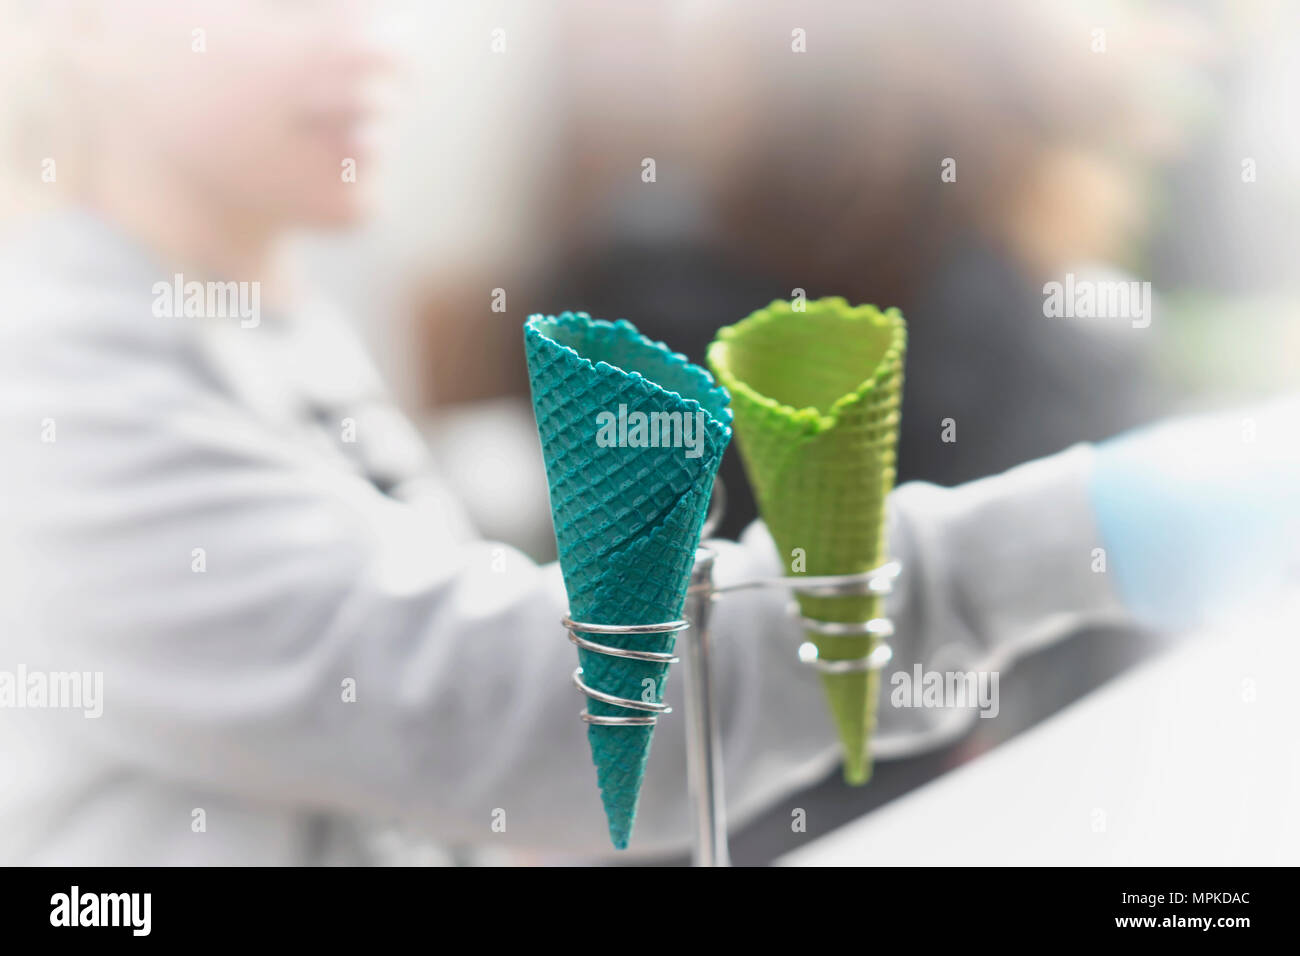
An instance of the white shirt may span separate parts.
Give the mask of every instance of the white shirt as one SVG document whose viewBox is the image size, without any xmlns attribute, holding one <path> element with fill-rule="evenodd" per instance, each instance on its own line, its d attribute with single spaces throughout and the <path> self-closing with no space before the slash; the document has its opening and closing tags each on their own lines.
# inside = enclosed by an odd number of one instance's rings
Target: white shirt
<svg viewBox="0 0 1300 956">
<path fill-rule="evenodd" d="M 557 566 L 540 567 L 507 546 L 476 540 L 455 501 L 435 482 L 418 478 L 426 459 L 413 431 L 387 400 L 356 339 L 326 311 L 241 328 L 237 320 L 154 316 L 152 287 L 174 273 L 100 221 L 78 212 L 49 221 L 0 253 L 0 438 L 5 452 L 0 469 L 0 671 L 102 672 L 102 716 L 91 718 L 74 709 L 0 708 L 0 862 L 35 864 L 281 864 L 405 860 L 390 851 L 413 846 L 500 848 L 584 857 L 611 853 L 571 674 L 576 658 L 559 622 L 567 604 Z M 817 675 L 794 660 L 801 639 L 779 592 L 729 595 L 714 612 L 728 803 L 735 824 L 832 771 L 838 753 Z M 997 645 L 1064 632 L 1073 611 L 1114 610 L 1099 581 L 1069 577 L 1058 594 L 975 596 L 955 615 L 947 605 L 942 532 L 924 516 L 935 511 L 960 530 L 956 493 L 916 485 L 895 493 L 895 539 L 913 583 L 891 606 L 901 622 L 894 667 L 906 668 L 940 648 L 976 660 Z M 1083 485 L 1088 451 L 1080 448 L 1013 482 L 1016 502 L 1037 494 L 1063 515 L 1056 522 L 1018 520 L 993 483 L 967 496 L 983 511 L 1026 526 L 1004 561 L 1040 562 L 1042 550 L 1091 535 Z M 682 721 L 668 716 L 657 730 L 630 852 L 681 850 L 688 836 Z M 959 730 L 969 715 L 882 712 L 877 752 L 885 756 Z M 739 544 L 719 541 L 719 583 L 781 573 L 770 539 L 758 525 Z M 680 694 L 680 679 L 668 680 L 668 703 Z M 366 475 L 391 478 L 388 495 Z M 342 439 L 351 418 L 356 442 Z"/>
</svg>

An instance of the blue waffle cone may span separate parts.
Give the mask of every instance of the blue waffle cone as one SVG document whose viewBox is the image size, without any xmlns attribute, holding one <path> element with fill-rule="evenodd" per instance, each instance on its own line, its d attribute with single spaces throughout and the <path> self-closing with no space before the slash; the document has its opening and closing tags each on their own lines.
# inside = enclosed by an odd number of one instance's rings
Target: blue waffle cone
<svg viewBox="0 0 1300 956">
<path fill-rule="evenodd" d="M 639 334 L 631 323 L 594 320 L 584 313 L 565 313 L 557 317 L 534 315 L 525 323 L 524 336 L 534 407 L 546 468 L 559 558 L 573 619 L 593 624 L 634 625 L 661 623 L 680 618 L 717 468 L 731 435 L 729 397 L 704 370 Z M 591 726 L 588 735 L 613 846 L 623 849 L 630 837 L 653 733 L 652 726 Z M 688 447 L 632 447 L 599 441 L 601 412 L 618 416 L 621 408 L 632 422 L 636 413 L 677 413 L 703 425 L 697 457 L 688 457 Z M 661 702 L 668 665 L 609 657 L 578 649 L 584 680 L 593 689 L 624 698 Z M 672 651 L 676 635 L 585 635 L 599 644 L 661 652 Z M 588 711 L 601 716 L 645 716 L 641 712 L 589 699 Z"/>
</svg>

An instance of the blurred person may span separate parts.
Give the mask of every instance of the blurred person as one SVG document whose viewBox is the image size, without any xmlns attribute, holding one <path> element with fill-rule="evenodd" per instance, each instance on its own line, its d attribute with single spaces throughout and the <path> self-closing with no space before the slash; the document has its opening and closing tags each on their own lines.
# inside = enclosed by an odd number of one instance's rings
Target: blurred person
<svg viewBox="0 0 1300 956">
<path fill-rule="evenodd" d="M 365 82 L 383 66 L 351 4 L 242 0 L 185 7 L 161 0 L 113 4 L 71 0 L 17 8 L 9 38 L 38 73 L 25 81 L 58 96 L 33 103 L 22 132 L 54 163 L 58 207 L 11 226 L 0 254 L 0 294 L 5 302 L 0 436 L 8 450 L 3 480 L 3 673 L 103 673 L 98 714 L 11 706 L 0 709 L 4 783 L 0 804 L 0 860 L 33 863 L 275 863 L 392 861 L 391 823 L 440 846 L 505 844 L 581 855 L 607 852 L 607 837 L 569 675 L 573 655 L 559 624 L 566 602 L 557 567 L 538 568 L 514 550 L 477 539 L 457 502 L 432 478 L 425 450 L 389 399 L 347 325 L 282 271 L 277 249 L 290 231 L 354 225 L 363 210 L 358 191 L 339 171 L 362 154 Z M 737 643 L 719 659 L 719 682 L 733 702 L 746 693 L 783 702 L 779 708 L 736 706 L 725 725 L 739 819 L 834 766 L 818 683 L 777 640 Z M 689 831 L 681 775 L 650 769 L 633 846 L 643 850 L 681 849 Z M 187 312 L 184 291 L 192 281 L 238 289 L 238 312 L 221 317 Z M 796 634 L 757 599 L 736 607 L 726 628 L 772 637 Z M 769 558 L 763 550 L 721 545 L 719 577 L 749 576 Z M 684 747 L 679 725 L 659 734 L 655 764 L 680 765 Z M 508 811 L 508 832 L 493 833 L 494 808 Z"/>
<path fill-rule="evenodd" d="M 1098 16 L 1085 5 L 1009 0 L 991 5 L 939 0 L 920 4 L 848 5 L 831 1 L 799 4 L 698 4 L 687 22 L 667 8 L 645 8 L 632 15 L 586 0 L 567 3 L 555 73 L 564 110 L 556 140 L 574 160 L 555 163 L 546 247 L 554 258 L 537 300 L 571 302 L 600 315 L 634 299 L 643 331 L 699 361 L 716 329 L 793 290 L 901 307 L 912 343 L 900 448 L 900 476 L 955 485 L 1058 450 L 1072 440 L 1097 440 L 1176 409 L 1181 397 L 1158 360 L 1171 331 L 1163 325 L 1127 335 L 1043 319 L 1043 285 L 1068 271 L 1121 273 L 1135 266 L 1158 199 L 1151 175 L 1177 154 L 1199 112 L 1207 27 L 1196 15 L 1158 5 L 1139 14 L 1117 6 L 1103 19 L 1112 43 L 1104 54 L 1090 48 Z M 757 513 L 734 450 L 721 471 L 734 494 L 723 528 L 737 534 Z M 943 421 L 958 420 L 961 445 L 940 441 Z M 642 184 L 637 175 L 644 157 L 656 159 L 656 182 Z M 997 389 L 981 384 L 996 368 Z M 940 179 L 950 161 L 953 182 Z"/>
<path fill-rule="evenodd" d="M 339 165 L 360 153 L 361 86 L 382 64 L 347 4 L 235 0 L 201 5 L 211 60 L 192 53 L 194 10 L 161 0 L 104 5 L 70 0 L 25 9 L 61 100 L 45 119 L 64 206 L 14 228 L 0 251 L 0 438 L 6 453 L 0 476 L 0 670 L 102 672 L 100 712 L 0 707 L 0 860 L 10 863 L 360 863 L 398 860 L 386 828 L 444 847 L 507 847 L 591 857 L 607 852 L 603 820 L 569 675 L 574 659 L 559 622 L 566 603 L 559 572 L 475 535 L 344 323 L 277 273 L 277 245 L 291 230 L 351 226 L 364 210 Z M 1208 473 L 1194 451 L 1223 434 L 1202 423 L 1174 427 L 1179 456 L 1141 435 L 1095 451 L 1086 445 L 953 490 L 910 483 L 891 499 L 891 548 L 908 569 L 890 610 L 900 623 L 893 670 L 956 653 L 972 665 L 1000 654 L 1005 660 L 1095 617 L 1183 624 L 1159 599 L 1191 584 L 1179 613 L 1207 614 L 1214 596 L 1182 554 L 1240 559 L 1243 573 L 1293 540 L 1295 499 L 1278 494 L 1294 476 L 1293 411 L 1258 414 L 1259 453 Z M 716 616 L 727 784 L 736 823 L 829 772 L 838 758 L 817 679 L 791 653 L 800 636 L 777 594 L 730 597 Z M 659 727 L 632 847 L 643 852 L 681 849 L 687 837 L 681 722 Z M 238 316 L 199 316 L 158 306 L 178 273 L 187 281 L 259 283 Z M 884 756 L 934 741 L 974 715 L 883 709 L 877 747 Z M 718 583 L 780 574 L 784 567 L 759 523 L 738 542 L 719 542 Z M 1197 516 L 1254 480 L 1253 518 L 1228 548 Z M 1089 564 L 1104 539 L 1123 590 Z M 507 830 L 492 830 L 496 809 L 506 810 Z"/>
</svg>

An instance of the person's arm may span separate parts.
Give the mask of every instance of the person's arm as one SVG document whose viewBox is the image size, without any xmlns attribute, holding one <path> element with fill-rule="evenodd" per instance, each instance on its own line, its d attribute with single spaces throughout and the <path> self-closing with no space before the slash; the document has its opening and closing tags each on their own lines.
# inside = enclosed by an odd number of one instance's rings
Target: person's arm
<svg viewBox="0 0 1300 956">
<path fill-rule="evenodd" d="M 262 425 L 188 370 L 177 354 L 91 339 L 55 339 L 13 364 L 5 404 L 6 447 L 16 450 L 4 473 L 6 606 L 23 610 L 8 639 L 33 668 L 104 672 L 103 715 L 97 720 L 65 721 L 71 743 L 114 756 L 124 767 L 275 804 L 399 819 L 444 842 L 498 842 L 584 854 L 610 851 L 577 694 L 569 680 L 577 658 L 560 624 L 566 602 L 557 567 L 538 567 L 508 547 L 460 538 L 454 508 L 430 511 L 390 499 L 364 480 Z M 829 772 L 836 754 L 817 679 L 793 660 L 797 637 L 774 594 L 731 599 L 716 625 L 729 791 L 735 819 L 743 819 L 782 793 Z M 688 831 L 679 673 L 669 676 L 668 699 L 678 711 L 660 722 L 632 848 L 685 848 Z M 752 574 L 750 551 L 721 544 L 719 579 Z M 57 441 L 40 444 L 40 422 L 57 422 Z M 497 809 L 505 811 L 505 833 L 492 830 Z"/>
<path fill-rule="evenodd" d="M 1111 623 L 1172 632 L 1201 627 L 1246 609 L 1266 613 L 1300 578 L 1300 400 L 1291 399 L 1244 410 L 1172 420 L 1095 445 L 1080 445 L 993 476 L 949 489 L 915 482 L 899 487 L 890 499 L 892 552 L 905 563 L 898 593 L 889 604 L 898 630 L 890 676 L 921 664 L 926 671 L 999 671 L 1023 655 L 1092 624 Z M 888 679 L 882 692 L 877 755 L 908 753 L 957 734 L 975 717 L 972 711 L 956 713 L 890 707 Z"/>
<path fill-rule="evenodd" d="M 887 605 L 896 627 L 893 658 L 882 679 L 877 754 L 883 757 L 908 754 L 949 741 L 976 719 L 976 710 L 947 711 L 891 705 L 892 678 L 901 672 L 912 679 L 919 664 L 925 672 L 1001 671 L 1019 657 L 1094 624 L 1129 619 L 1117 598 L 1089 494 L 1096 453 L 1090 445 L 1077 445 L 1065 451 L 1018 466 L 1003 473 L 950 488 L 914 481 L 897 488 L 890 498 L 890 551 L 904 565 L 895 593 Z"/>
</svg>

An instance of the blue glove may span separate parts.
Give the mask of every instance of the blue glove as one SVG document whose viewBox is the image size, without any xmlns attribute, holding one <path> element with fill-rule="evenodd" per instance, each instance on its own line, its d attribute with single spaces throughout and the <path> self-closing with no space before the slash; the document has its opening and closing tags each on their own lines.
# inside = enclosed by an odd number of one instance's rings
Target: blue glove
<svg viewBox="0 0 1300 956">
<path fill-rule="evenodd" d="M 1131 612 L 1145 625 L 1163 629 L 1179 629 L 1202 624 L 1245 605 L 1271 602 L 1300 582 L 1300 397 L 1262 407 L 1204 417 L 1182 419 L 1132 432 L 1098 445 L 1090 492 L 1117 591 Z"/>
</svg>

